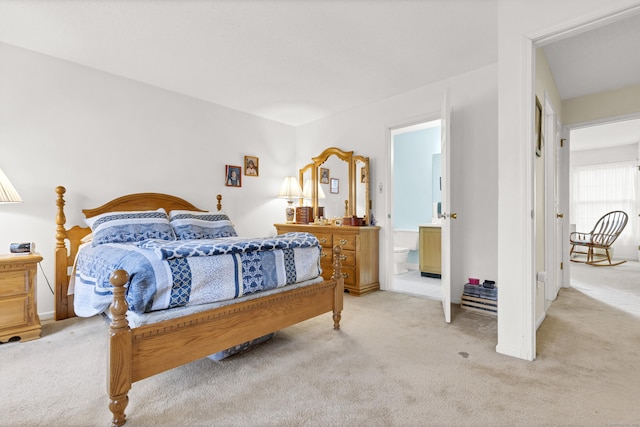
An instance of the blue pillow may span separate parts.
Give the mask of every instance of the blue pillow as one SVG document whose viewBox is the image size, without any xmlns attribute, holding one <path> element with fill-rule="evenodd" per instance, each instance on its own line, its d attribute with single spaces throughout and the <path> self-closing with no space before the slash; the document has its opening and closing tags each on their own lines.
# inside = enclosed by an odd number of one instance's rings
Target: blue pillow
<svg viewBox="0 0 640 427">
<path fill-rule="evenodd" d="M 176 237 L 170 224 L 165 210 L 161 208 L 154 211 L 109 212 L 85 219 L 85 223 L 91 228 L 93 236 L 92 241 L 93 246 L 106 243 L 120 243 L 137 242 L 149 239 L 156 239 L 174 241 Z"/>
<path fill-rule="evenodd" d="M 170 212 L 170 223 L 176 235 L 178 240 L 205 239 L 211 239 L 227 237 L 235 237 L 237 234 L 232 223 L 226 213 L 222 212 L 213 213 L 209 212 L 202 212 L 179 210 L 174 210 Z"/>
</svg>

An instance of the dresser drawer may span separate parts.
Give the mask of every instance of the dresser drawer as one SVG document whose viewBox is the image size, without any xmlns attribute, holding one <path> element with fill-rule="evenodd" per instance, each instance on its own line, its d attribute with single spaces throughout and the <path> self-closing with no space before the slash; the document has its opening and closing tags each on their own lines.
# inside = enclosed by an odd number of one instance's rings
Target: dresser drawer
<svg viewBox="0 0 640 427">
<path fill-rule="evenodd" d="M 320 259 L 321 263 L 326 263 L 330 265 L 331 265 L 333 261 L 333 252 L 332 248 L 324 247 L 322 247 L 321 250 Z"/>
<path fill-rule="evenodd" d="M 342 250 L 339 256 L 343 267 L 347 266 L 348 267 L 355 267 L 356 265 L 356 255 L 354 251 L 352 251 Z"/>
<path fill-rule="evenodd" d="M 356 283 L 355 278 L 356 280 L 355 268 L 347 267 L 346 267 L 342 269 L 342 275 L 344 279 L 344 282 L 345 286 L 353 287 Z"/>
<path fill-rule="evenodd" d="M 344 250 L 348 250 L 355 251 L 356 247 L 356 235 L 341 235 L 337 234 L 339 235 L 334 235 L 333 240 L 333 244 L 338 245 Z"/>
<path fill-rule="evenodd" d="M 332 234 L 316 233 L 314 233 L 318 240 L 321 246 L 324 247 L 330 248 L 334 245 L 333 244 Z"/>
<path fill-rule="evenodd" d="M 7 271 L 0 276 L 0 297 L 25 294 L 27 291 L 27 282 L 25 279 L 25 270 L 17 270 L 15 271 Z"/>
<path fill-rule="evenodd" d="M 27 324 L 27 298 L 23 297 L 0 301 L 0 329 L 13 327 Z"/>
<path fill-rule="evenodd" d="M 334 269 L 333 268 L 333 264 L 330 262 L 321 262 L 321 269 L 322 271 L 321 276 L 326 280 L 330 280 L 332 277 Z"/>
</svg>

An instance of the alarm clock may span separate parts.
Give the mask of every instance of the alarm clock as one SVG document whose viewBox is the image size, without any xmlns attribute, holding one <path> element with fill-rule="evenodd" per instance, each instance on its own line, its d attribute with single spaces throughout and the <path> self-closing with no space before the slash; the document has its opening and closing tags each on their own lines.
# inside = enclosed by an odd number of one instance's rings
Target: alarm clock
<svg viewBox="0 0 640 427">
<path fill-rule="evenodd" d="M 23 254 L 31 253 L 35 252 L 35 243 L 31 242 L 26 242 L 28 243 L 11 243 L 10 246 L 10 252 L 13 253 L 18 254 L 25 253 Z"/>
</svg>

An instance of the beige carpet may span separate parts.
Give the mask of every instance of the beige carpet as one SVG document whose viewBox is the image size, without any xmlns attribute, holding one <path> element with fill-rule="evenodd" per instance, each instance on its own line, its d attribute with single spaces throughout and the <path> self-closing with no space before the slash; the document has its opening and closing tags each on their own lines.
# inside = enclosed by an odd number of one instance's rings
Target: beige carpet
<svg viewBox="0 0 640 427">
<path fill-rule="evenodd" d="M 444 325 L 440 301 L 382 291 L 362 297 L 346 296 L 341 331 L 333 331 L 331 318 L 327 314 L 279 332 L 273 340 L 246 354 L 219 362 L 203 359 L 134 384 L 127 410 L 128 426 L 556 426 L 627 426 L 640 424 L 640 318 L 596 300 L 575 289 L 563 289 L 538 333 L 538 359 L 531 363 L 495 353 L 496 319 L 454 309 L 454 323 Z M 106 426 L 109 420 L 105 382 L 106 326 L 99 317 L 44 323 L 42 339 L 24 343 L 12 343 L 0 345 L 0 426 Z"/>
</svg>

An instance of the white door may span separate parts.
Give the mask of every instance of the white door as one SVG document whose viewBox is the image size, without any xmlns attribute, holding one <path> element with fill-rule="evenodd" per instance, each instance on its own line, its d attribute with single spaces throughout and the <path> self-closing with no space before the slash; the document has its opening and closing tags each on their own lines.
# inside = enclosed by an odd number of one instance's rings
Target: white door
<svg viewBox="0 0 640 427">
<path fill-rule="evenodd" d="M 561 274 L 563 243 L 562 238 L 563 214 L 559 202 L 561 147 L 560 129 L 557 116 L 549 100 L 545 98 L 545 124 L 544 135 L 548 135 L 544 152 L 545 158 L 545 184 L 544 188 L 545 208 L 545 269 L 547 273 L 545 283 L 545 300 L 552 301 L 556 299 L 561 279 Z"/>
<path fill-rule="evenodd" d="M 561 146 L 558 157 L 558 200 L 559 212 L 562 216 L 558 218 L 560 226 L 557 231 L 557 238 L 559 239 L 561 247 L 560 258 L 562 265 L 559 278 L 556 283 L 557 289 L 570 286 L 570 279 L 569 275 L 570 269 L 569 245 L 570 223 L 570 132 L 565 126 L 560 130 L 561 140 Z"/>
<path fill-rule="evenodd" d="M 566 149 L 560 133 L 562 128 L 559 123 L 556 123 L 555 144 L 556 149 L 555 162 L 555 177 L 556 179 L 554 188 L 555 228 L 555 239 L 556 243 L 555 254 L 555 258 L 556 264 L 553 270 L 555 274 L 553 294 L 554 298 L 557 297 L 559 290 L 563 285 L 564 254 L 568 249 L 568 242 L 564 240 L 565 213 L 561 204 L 561 193 L 563 186 L 563 180 L 562 169 L 563 159 Z"/>
<path fill-rule="evenodd" d="M 446 89 L 444 97 L 441 115 L 441 153 L 442 193 L 441 218 L 442 222 L 441 227 L 441 260 L 442 264 L 441 269 L 442 302 L 444 313 L 445 322 L 451 323 L 451 304 L 450 245 L 451 230 L 450 225 L 451 219 L 456 219 L 456 214 L 450 212 L 450 195 L 451 197 L 450 186 L 450 123 L 451 111 L 449 89 Z"/>
</svg>

